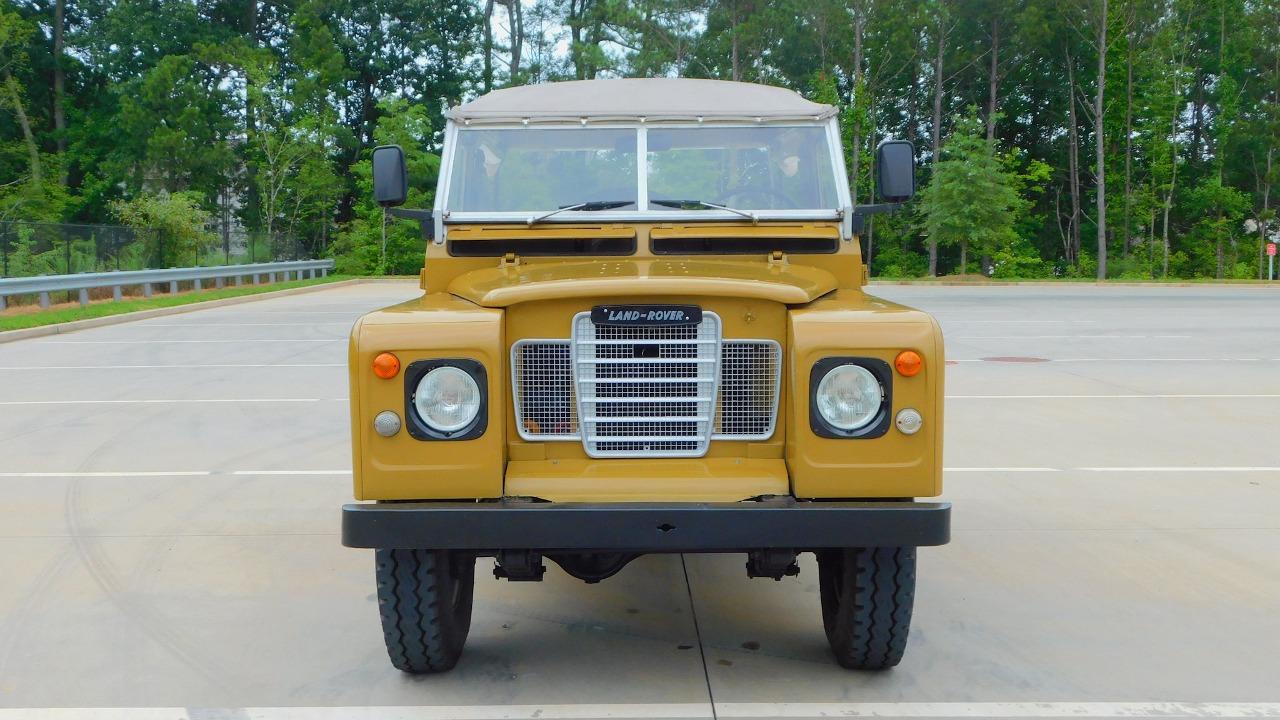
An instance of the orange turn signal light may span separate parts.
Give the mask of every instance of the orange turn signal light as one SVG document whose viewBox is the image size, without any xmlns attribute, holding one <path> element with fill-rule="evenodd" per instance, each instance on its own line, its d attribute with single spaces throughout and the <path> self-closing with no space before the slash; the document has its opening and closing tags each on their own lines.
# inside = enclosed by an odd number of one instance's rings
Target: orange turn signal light
<svg viewBox="0 0 1280 720">
<path fill-rule="evenodd" d="M 899 374 L 908 377 L 912 377 L 918 374 L 923 367 L 923 358 L 917 353 L 910 350 L 899 352 L 895 360 L 895 366 Z"/>
<path fill-rule="evenodd" d="M 384 352 L 377 355 L 374 359 L 372 365 L 373 371 L 376 376 L 382 379 L 392 379 L 399 373 L 400 367 L 400 363 L 397 357 L 393 354 Z"/>
</svg>

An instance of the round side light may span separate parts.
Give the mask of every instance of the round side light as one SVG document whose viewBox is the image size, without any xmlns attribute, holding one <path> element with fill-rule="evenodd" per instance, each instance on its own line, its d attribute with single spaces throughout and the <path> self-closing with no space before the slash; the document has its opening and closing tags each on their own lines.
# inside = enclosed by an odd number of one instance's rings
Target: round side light
<svg viewBox="0 0 1280 720">
<path fill-rule="evenodd" d="M 384 352 L 377 355 L 373 360 L 372 366 L 373 372 L 376 376 L 382 379 L 387 380 L 394 378 L 400 372 L 400 363 L 397 357 L 393 353 Z"/>
<path fill-rule="evenodd" d="M 916 433 L 921 429 L 923 422 L 922 416 L 917 410 L 910 408 L 902 409 L 897 415 L 895 424 L 899 431 L 907 435 L 912 435 Z"/>
<path fill-rule="evenodd" d="M 387 437 L 392 437 L 399 433 L 402 426 L 401 418 L 393 411 L 387 410 L 379 413 L 374 420 L 374 429 L 380 436 Z"/>
<path fill-rule="evenodd" d="M 923 367 L 923 359 L 916 351 L 907 350 L 899 353 L 895 359 L 895 367 L 898 373 L 906 377 L 913 377 L 919 373 Z"/>
</svg>

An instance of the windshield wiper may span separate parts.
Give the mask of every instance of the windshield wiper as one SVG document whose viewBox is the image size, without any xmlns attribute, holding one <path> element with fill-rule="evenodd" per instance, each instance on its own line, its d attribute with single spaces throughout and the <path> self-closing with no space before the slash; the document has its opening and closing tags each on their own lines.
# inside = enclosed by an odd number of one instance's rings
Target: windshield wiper
<svg viewBox="0 0 1280 720">
<path fill-rule="evenodd" d="M 667 199 L 651 199 L 648 201 L 652 204 L 679 209 L 686 209 L 686 206 L 697 206 L 707 208 L 723 210 L 748 218 L 754 223 L 758 223 L 758 217 L 754 212 L 741 210 L 724 205 L 709 202 L 701 200 Z"/>
<path fill-rule="evenodd" d="M 562 212 L 574 210 L 587 211 L 600 211 L 618 208 L 636 202 L 633 200 L 597 200 L 568 205 L 536 216 L 532 216 L 527 219 L 527 225 L 532 225 Z"/>
</svg>

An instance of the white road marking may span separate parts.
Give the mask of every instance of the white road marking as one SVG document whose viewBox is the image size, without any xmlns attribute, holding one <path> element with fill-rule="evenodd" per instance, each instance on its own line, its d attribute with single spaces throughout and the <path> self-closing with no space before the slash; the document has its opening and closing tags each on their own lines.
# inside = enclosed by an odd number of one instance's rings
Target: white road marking
<svg viewBox="0 0 1280 720">
<path fill-rule="evenodd" d="M 235 476 L 276 475 L 295 476 L 293 475 L 306 476 L 333 475 L 352 475 L 352 470 L 237 470 L 230 473 Z"/>
<path fill-rule="evenodd" d="M 1015 400 L 1038 399 L 1263 399 L 1280 398 L 1280 394 L 1078 394 L 1074 395 L 1058 394 L 1035 394 L 1031 395 L 947 395 L 945 399 L 970 400 Z"/>
<path fill-rule="evenodd" d="M 43 400 L 21 401 L 0 401 L 0 406 L 22 406 L 104 404 L 232 404 L 241 403 L 305 403 L 346 401 L 348 398 L 214 398 L 210 399 L 111 399 L 89 400 Z"/>
<path fill-rule="evenodd" d="M 320 367 L 347 367 L 347 363 L 271 363 L 243 364 L 227 363 L 225 364 L 159 364 L 137 365 L 76 365 L 48 366 L 44 365 L 32 366 L 0 366 L 1 371 L 79 370 L 153 369 L 205 369 L 228 368 L 297 368 Z"/>
<path fill-rule="evenodd" d="M 53 478 L 94 477 L 98 478 L 111 477 L 170 477 L 207 476 L 215 474 L 211 471 L 93 471 L 89 472 L 0 472 L 0 477 L 11 478 Z"/>
<path fill-rule="evenodd" d="M 900 702 L 870 703 L 716 703 L 718 717 L 757 718 L 868 717 L 894 717 L 939 718 L 948 717 L 1055 718 L 1059 717 L 1108 718 L 1128 717 L 1151 718 L 1189 717 L 1212 718 L 1280 717 L 1280 703 L 1259 703 L 1123 702 L 984 702 L 970 703 L 948 702 L 927 703 Z"/>
<path fill-rule="evenodd" d="M 1082 467 L 1078 470 L 1092 472 L 1280 472 L 1280 466 L 1152 466 L 1148 467 Z"/>
<path fill-rule="evenodd" d="M 643 718 L 712 718 L 711 703 L 654 703 L 650 704 L 563 704 L 525 705 L 309 707 L 190 708 L 22 708 L 0 709 L 0 720 L 68 720 L 91 717 L 100 720 L 193 720 L 210 717 L 232 717 L 247 720 L 438 720 L 526 720 L 537 718 L 564 720 Z M 1280 718 L 1280 703 L 1254 702 L 940 702 L 784 703 L 715 703 L 714 710 L 719 717 L 748 718 L 890 717 L 913 718 L 983 717 L 998 718 Z"/>
<path fill-rule="evenodd" d="M 347 342 L 349 338 L 321 339 L 281 339 L 277 338 L 265 339 L 136 339 L 110 340 L 47 340 L 45 344 L 94 345 L 99 344 L 198 344 L 221 343 L 302 343 L 306 342 L 319 343 Z"/>
<path fill-rule="evenodd" d="M 1039 467 L 944 467 L 944 472 L 997 472 L 1020 473 L 1057 472 L 1063 471 L 1059 468 Z"/>
<path fill-rule="evenodd" d="M 82 471 L 60 472 L 39 471 L 35 472 L 0 472 L 1 478 L 86 478 L 149 477 L 192 477 L 231 476 L 350 476 L 352 471 L 348 470 L 320 470 L 241 470 L 227 471 L 205 470 L 149 471 Z"/>
<path fill-rule="evenodd" d="M 1057 334 L 1055 335 L 991 335 L 969 336 L 954 336 L 948 339 L 959 340 L 1015 339 L 1020 340 L 1047 339 L 1192 339 L 1192 335 L 1129 335 L 1107 334 Z"/>
<path fill-rule="evenodd" d="M 1134 363 L 1173 362 L 1194 362 L 1217 363 L 1246 362 L 1280 362 L 1280 358 L 1038 358 L 1036 362 L 1025 364 L 1032 365 L 1047 363 L 1113 362 Z M 991 363 L 995 365 L 1004 365 L 1009 363 L 994 362 L 983 358 L 966 358 L 962 359 L 948 358 L 945 362 L 952 363 Z"/>
<path fill-rule="evenodd" d="M 138 327 L 263 327 L 267 326 L 276 327 L 305 327 L 330 326 L 344 326 L 349 327 L 352 323 L 335 321 L 313 322 L 273 323 L 222 323 L 218 322 L 204 323 L 151 323 L 143 321 L 139 323 Z"/>
</svg>

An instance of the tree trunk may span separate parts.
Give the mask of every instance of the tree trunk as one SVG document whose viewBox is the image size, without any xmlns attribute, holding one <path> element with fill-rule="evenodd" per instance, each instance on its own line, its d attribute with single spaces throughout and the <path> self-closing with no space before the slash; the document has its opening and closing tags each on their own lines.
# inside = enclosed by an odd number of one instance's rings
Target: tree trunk
<svg viewBox="0 0 1280 720">
<path fill-rule="evenodd" d="M 257 183 L 258 166 L 256 162 L 248 161 L 245 168 L 246 178 L 245 214 L 251 226 L 260 228 L 260 195 Z M 245 82 L 245 124 L 247 141 L 252 143 L 256 128 L 256 115 L 254 105 L 253 78 L 246 73 Z M 249 0 L 246 7 L 243 32 L 251 47 L 257 47 L 258 4 L 259 0 Z"/>
<path fill-rule="evenodd" d="M 1266 259 L 1265 248 L 1268 238 L 1268 224 L 1270 219 L 1269 202 L 1275 147 L 1268 147 L 1266 169 L 1262 185 L 1263 210 L 1258 223 L 1259 234 L 1258 275 L 1259 279 L 1265 278 Z"/>
<path fill-rule="evenodd" d="M 1107 276 L 1107 240 L 1105 158 L 1104 101 L 1106 70 L 1108 17 L 1108 0 L 1101 0 L 1098 35 L 1098 59 L 1096 89 L 1094 105 L 1096 182 L 1097 242 L 1097 280 L 1105 280 Z"/>
<path fill-rule="evenodd" d="M 587 0 L 569 0 L 567 20 L 570 31 L 571 45 L 570 56 L 574 66 L 575 78 L 581 80 L 587 77 L 584 61 L 581 50 L 583 23 Z"/>
<path fill-rule="evenodd" d="M 988 83 L 988 102 L 986 122 L 986 139 L 991 143 L 994 139 L 996 119 L 997 98 L 999 78 L 998 72 L 999 42 L 999 18 L 992 18 L 992 36 L 991 56 Z"/>
<path fill-rule="evenodd" d="M 53 35 L 53 113 L 57 153 L 64 156 L 67 146 L 65 134 L 66 127 L 64 106 L 65 98 L 65 68 L 63 60 L 64 50 L 65 0 L 56 0 L 54 12 Z M 64 161 L 62 172 L 62 182 L 66 184 L 66 170 Z"/>
<path fill-rule="evenodd" d="M 854 84 L 851 100 L 851 104 L 855 107 L 859 107 L 864 90 L 863 53 L 863 45 L 865 25 L 865 17 L 855 8 L 854 29 L 854 44 L 853 67 Z M 859 126 L 855 125 L 851 133 L 851 194 L 852 204 L 856 207 L 858 203 L 858 194 L 860 182 L 862 137 L 859 131 Z"/>
<path fill-rule="evenodd" d="M 523 3 L 519 0 L 511 0 L 508 4 L 508 12 L 512 25 L 510 78 L 513 84 L 517 82 L 521 64 L 524 39 L 523 12 Z"/>
<path fill-rule="evenodd" d="M 935 175 L 940 157 L 942 111 L 944 78 L 943 74 L 946 33 L 943 19 L 939 17 L 937 29 L 936 57 L 934 64 L 934 91 L 932 125 L 932 160 L 933 172 Z M 936 238 L 931 234 L 928 239 L 928 271 L 930 276 L 936 276 L 938 267 L 938 251 Z"/>
<path fill-rule="evenodd" d="M 482 85 L 484 94 L 490 92 L 493 88 L 493 45 L 492 18 L 494 7 L 494 0 L 486 0 L 483 10 L 482 21 Z"/>
<path fill-rule="evenodd" d="M 1201 146 L 1203 142 L 1204 132 L 1205 83 L 1205 79 L 1201 71 L 1197 68 L 1196 88 L 1193 103 L 1192 135 L 1191 150 L 1191 161 L 1193 165 L 1198 165 L 1201 160 Z"/>
<path fill-rule="evenodd" d="M 23 103 L 21 90 L 16 81 L 6 69 L 4 75 L 4 81 L 17 119 L 20 127 L 24 142 L 28 150 L 31 172 L 31 178 L 34 185 L 40 187 L 43 181 L 39 149 L 33 134 L 30 122 Z"/>
<path fill-rule="evenodd" d="M 736 81 L 741 81 L 741 75 L 739 53 L 739 38 L 738 27 L 739 23 L 738 6 L 735 1 L 731 15 L 731 28 L 730 32 L 731 44 L 731 80 Z"/>
<path fill-rule="evenodd" d="M 1132 129 L 1133 107 L 1133 48 L 1134 36 L 1130 31 L 1127 41 L 1126 64 L 1126 87 L 1124 188 L 1123 235 L 1123 253 L 1127 256 L 1130 251 L 1130 237 L 1132 198 Z M 1132 20 L 1128 25 L 1132 27 Z"/>
<path fill-rule="evenodd" d="M 1074 58 L 1068 49 L 1066 56 L 1067 62 L 1069 103 L 1068 104 L 1068 172 L 1069 192 L 1071 203 L 1071 213 L 1068 225 L 1069 237 L 1068 261 L 1074 266 L 1078 266 L 1081 245 L 1080 228 L 1081 206 L 1079 168 L 1079 140 L 1075 93 Z"/>
</svg>

